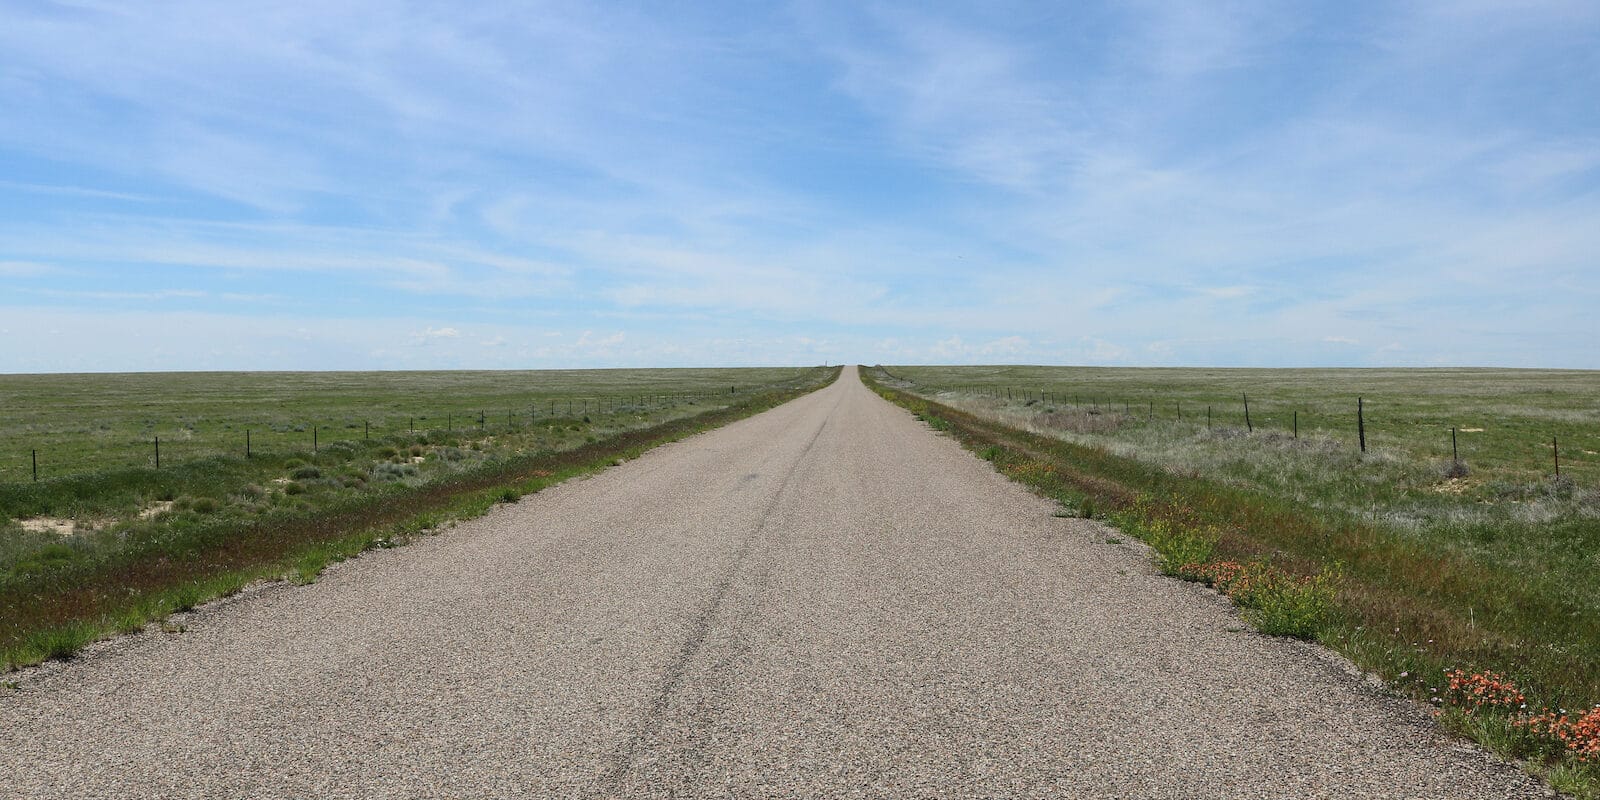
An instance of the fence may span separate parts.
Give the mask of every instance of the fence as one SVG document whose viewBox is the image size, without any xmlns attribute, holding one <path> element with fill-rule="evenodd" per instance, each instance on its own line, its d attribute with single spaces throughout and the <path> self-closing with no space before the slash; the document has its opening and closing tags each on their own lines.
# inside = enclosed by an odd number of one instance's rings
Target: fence
<svg viewBox="0 0 1600 800">
<path fill-rule="evenodd" d="M 308 451 L 313 454 L 337 442 L 398 436 L 477 435 L 531 431 L 534 425 L 569 424 L 592 415 L 609 416 L 664 410 L 736 396 L 742 391 L 735 385 L 726 392 L 715 392 L 572 396 L 535 396 L 518 406 L 464 413 L 455 409 L 442 412 L 400 414 L 390 411 L 367 418 L 346 418 L 331 422 L 314 420 L 315 414 L 306 413 L 304 422 L 231 421 L 217 423 L 212 430 L 198 436 L 195 427 L 168 427 L 179 436 L 155 434 L 123 440 L 119 445 L 91 447 L 92 457 L 71 452 L 78 447 L 27 446 L 23 470 L 0 468 L 0 483 L 66 477 L 109 467 L 172 467 L 177 456 L 188 460 L 232 454 L 252 458 L 266 450 Z M 62 457 L 52 458 L 52 451 L 62 451 Z M 108 452 L 114 448 L 122 458 Z"/>
<path fill-rule="evenodd" d="M 1383 427 L 1373 428 L 1372 412 L 1366 395 L 1349 396 L 1346 414 L 1312 413 L 1301 407 L 1281 408 L 1273 418 L 1264 418 L 1260 401 L 1242 391 L 1231 404 L 1203 403 L 1203 410 L 1192 405 L 1186 409 L 1182 400 L 1160 400 L 1146 397 L 1136 401 L 1081 387 L 1028 388 L 987 384 L 966 384 L 951 386 L 926 386 L 879 368 L 883 374 L 923 392 L 958 391 L 1004 403 L 1044 404 L 1088 414 L 1121 413 L 1125 418 L 1188 423 L 1202 425 L 1210 431 L 1242 428 L 1245 434 L 1274 432 L 1297 440 L 1301 437 L 1302 413 L 1319 424 L 1316 430 L 1320 436 L 1337 438 L 1341 429 L 1360 452 L 1368 452 L 1370 433 L 1384 431 Z M 1538 470 L 1558 479 L 1576 469 L 1589 473 L 1600 468 L 1595 451 L 1573 446 L 1572 438 L 1551 430 L 1538 434 L 1528 432 L 1509 448 L 1512 455 L 1493 457 L 1500 462 L 1515 459 L 1523 468 Z M 1448 452 L 1452 475 L 1465 473 L 1460 439 L 1463 432 L 1482 433 L 1484 427 L 1452 425 L 1424 426 L 1412 423 L 1403 438 L 1440 454 Z M 1417 427 L 1426 427 L 1432 434 L 1418 434 Z M 1428 435 L 1435 436 L 1431 443 L 1420 442 Z"/>
</svg>

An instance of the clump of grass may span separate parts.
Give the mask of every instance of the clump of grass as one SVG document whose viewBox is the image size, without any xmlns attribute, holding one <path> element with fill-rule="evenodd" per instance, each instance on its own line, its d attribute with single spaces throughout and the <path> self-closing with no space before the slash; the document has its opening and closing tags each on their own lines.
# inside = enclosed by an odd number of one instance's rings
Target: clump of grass
<svg viewBox="0 0 1600 800">
<path fill-rule="evenodd" d="M 380 482 L 394 482 L 403 481 L 418 476 L 419 471 L 414 464 L 397 464 L 390 462 L 380 462 L 374 464 L 370 474 L 373 481 Z"/>
<path fill-rule="evenodd" d="M 23 639 L 18 654 L 8 655 L 8 659 L 14 662 L 21 660 L 26 663 L 49 660 L 65 660 L 73 658 L 84 647 L 100 638 L 99 627 L 89 622 L 79 621 L 35 631 Z"/>
<path fill-rule="evenodd" d="M 289 475 L 292 479 L 301 481 L 318 479 L 322 477 L 322 472 L 319 467 L 311 465 L 303 465 L 292 470 Z"/>
</svg>

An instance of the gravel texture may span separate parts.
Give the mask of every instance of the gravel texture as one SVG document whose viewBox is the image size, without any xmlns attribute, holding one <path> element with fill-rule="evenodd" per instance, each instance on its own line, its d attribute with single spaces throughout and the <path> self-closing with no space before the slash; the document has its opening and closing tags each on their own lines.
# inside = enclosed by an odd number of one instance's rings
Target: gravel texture
<svg viewBox="0 0 1600 800">
<path fill-rule="evenodd" d="M 338 565 L 312 587 L 272 586 L 186 615 L 183 633 L 148 632 L 97 646 L 77 661 L 18 674 L 19 690 L 0 692 L 0 797 L 696 797 L 1513 798 L 1547 794 L 1519 771 L 1437 733 L 1421 710 L 1375 690 L 1341 660 L 1311 645 L 1249 633 L 1224 600 L 1201 588 L 1156 576 L 1142 548 L 1089 521 L 1052 517 L 1053 505 L 1002 479 L 985 464 L 863 388 L 850 368 L 836 385 L 766 413 L 530 497 L 436 537 Z"/>
</svg>

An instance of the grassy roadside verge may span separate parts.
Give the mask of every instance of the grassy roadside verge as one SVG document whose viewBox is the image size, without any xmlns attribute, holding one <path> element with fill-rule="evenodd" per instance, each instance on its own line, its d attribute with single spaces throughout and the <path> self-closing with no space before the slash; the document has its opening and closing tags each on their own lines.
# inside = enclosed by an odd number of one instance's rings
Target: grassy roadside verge
<svg viewBox="0 0 1600 800">
<path fill-rule="evenodd" d="M 1511 568 L 1481 564 L 1401 538 L 1357 520 L 1321 516 L 1285 500 L 1190 474 L 1180 474 L 1105 450 L 1023 431 L 884 385 L 871 370 L 862 370 L 863 380 L 881 395 L 911 411 L 993 463 L 997 470 L 1081 515 L 1104 518 L 1155 548 L 1161 568 L 1173 576 L 1210 583 L 1234 599 L 1262 631 L 1318 640 L 1385 679 L 1396 690 L 1439 708 L 1441 723 L 1506 756 L 1522 760 L 1556 788 L 1584 798 L 1600 797 L 1600 752 L 1583 749 L 1600 740 L 1600 710 L 1588 710 L 1600 694 L 1600 633 L 1583 610 L 1531 587 Z"/>
<path fill-rule="evenodd" d="M 650 449 L 757 414 L 831 383 L 840 372 L 833 368 L 815 384 L 754 394 L 728 406 L 599 439 L 567 451 L 530 453 L 485 464 L 418 487 L 400 486 L 349 499 L 331 507 L 282 511 L 241 524 L 200 526 L 175 530 L 151 545 L 113 558 L 43 570 L 0 587 L 0 660 L 7 671 L 53 658 L 69 658 L 88 643 L 120 633 L 131 632 L 212 599 L 227 596 L 256 581 L 284 578 L 310 583 L 325 566 L 371 548 L 396 546 L 449 522 L 479 516 L 494 506 L 578 475 L 597 471 Z"/>
</svg>

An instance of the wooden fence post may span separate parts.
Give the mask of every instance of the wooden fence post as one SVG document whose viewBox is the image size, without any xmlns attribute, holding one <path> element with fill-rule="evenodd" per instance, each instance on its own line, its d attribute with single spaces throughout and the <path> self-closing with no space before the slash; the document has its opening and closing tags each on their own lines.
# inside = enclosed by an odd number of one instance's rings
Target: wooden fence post
<svg viewBox="0 0 1600 800">
<path fill-rule="evenodd" d="M 1361 453 L 1366 452 L 1366 440 L 1364 426 L 1364 399 L 1358 396 L 1358 434 Z"/>
</svg>

